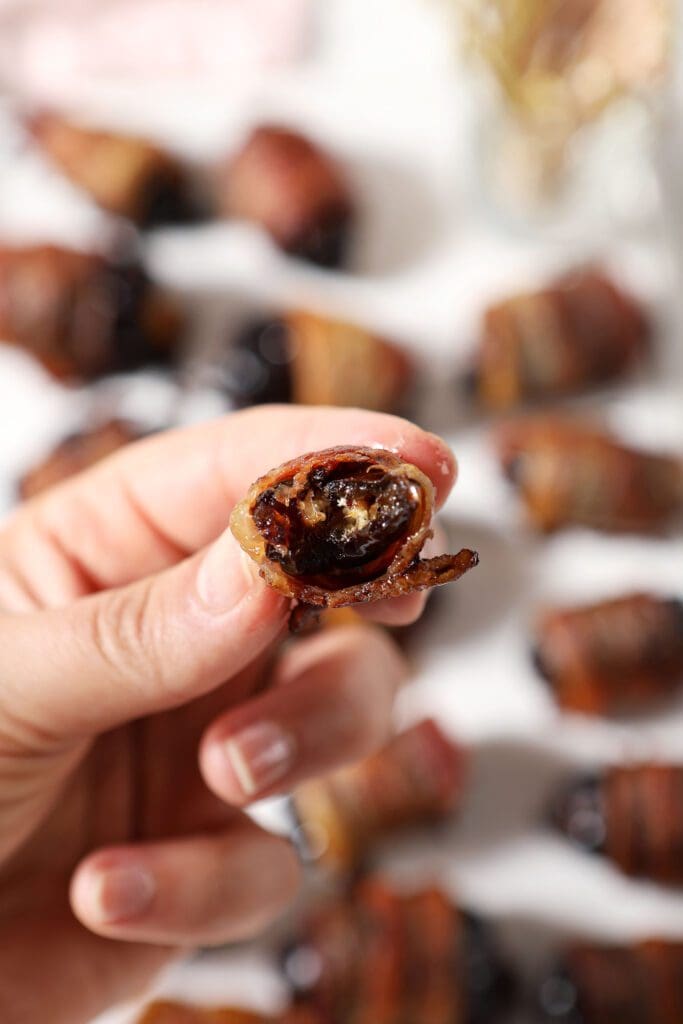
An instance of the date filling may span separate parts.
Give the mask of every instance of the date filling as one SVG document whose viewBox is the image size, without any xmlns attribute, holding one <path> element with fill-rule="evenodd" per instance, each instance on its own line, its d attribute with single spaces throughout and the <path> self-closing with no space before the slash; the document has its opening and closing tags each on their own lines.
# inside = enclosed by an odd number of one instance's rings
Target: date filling
<svg viewBox="0 0 683 1024">
<path fill-rule="evenodd" d="M 404 542 L 418 527 L 424 502 L 423 490 L 417 482 L 391 473 L 381 467 L 354 461 L 312 469 L 304 487 L 295 488 L 292 476 L 261 493 L 252 510 L 253 521 L 266 544 L 266 558 L 279 563 L 286 574 L 311 584 L 337 589 L 372 580 L 386 572 Z"/>
</svg>

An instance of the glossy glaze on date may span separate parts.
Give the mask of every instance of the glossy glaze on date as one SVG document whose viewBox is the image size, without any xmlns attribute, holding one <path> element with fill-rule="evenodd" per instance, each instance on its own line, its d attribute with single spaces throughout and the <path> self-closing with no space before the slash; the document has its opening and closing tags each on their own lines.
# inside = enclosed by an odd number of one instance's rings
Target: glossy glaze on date
<svg viewBox="0 0 683 1024">
<path fill-rule="evenodd" d="M 433 720 L 424 720 L 399 734 L 380 752 L 356 764 L 342 768 L 330 775 L 306 782 L 294 792 L 292 800 L 297 820 L 309 854 L 338 870 L 350 870 L 364 860 L 378 841 L 385 841 L 397 831 L 443 820 L 454 812 L 462 792 L 465 767 L 465 752 L 444 734 Z"/>
<path fill-rule="evenodd" d="M 181 318 L 174 304 L 152 286 L 143 269 L 138 264 L 113 262 L 98 256 L 47 245 L 22 248 L 0 248 L 0 338 L 5 342 L 20 347 L 35 357 L 57 378 L 89 380 L 108 373 L 129 371 L 150 364 L 168 362 L 173 356 L 181 330 Z"/>
<path fill-rule="evenodd" d="M 543 1024 L 679 1024 L 683 1017 L 683 942 L 651 940 L 630 946 L 603 946 L 584 943 L 573 946 L 539 984 L 537 993 L 538 1021 Z"/>
<path fill-rule="evenodd" d="M 683 681 L 683 605 L 679 600 L 642 593 L 635 593 L 585 606 L 547 610 L 537 624 L 534 645 L 534 662 L 551 689 L 554 697 L 563 708 L 590 714 L 643 710 L 653 706 L 676 690 Z"/>
<path fill-rule="evenodd" d="M 683 885 L 683 765 L 654 763 L 612 767 L 590 780 L 581 780 L 565 789 L 558 802 L 555 819 L 561 830 L 581 846 L 603 855 L 626 874 L 655 880 L 664 884 Z"/>
<path fill-rule="evenodd" d="M 498 455 L 504 472 L 524 504 L 531 523 L 540 530 L 551 531 L 568 525 L 581 525 L 604 531 L 658 533 L 683 512 L 683 464 L 679 458 L 629 448 L 593 424 L 550 416 L 539 416 L 510 423 L 499 430 L 497 436 Z"/>
<path fill-rule="evenodd" d="M 434 887 L 402 895 L 378 877 L 363 880 L 349 896 L 323 906 L 305 922 L 298 937 L 286 948 L 283 960 L 286 975 L 298 995 L 321 1010 L 327 1018 L 345 1024 L 360 1020 L 380 1024 L 493 1024 L 509 994 L 509 979 L 489 929 L 478 919 L 457 909 L 445 894 Z"/>
<path fill-rule="evenodd" d="M 476 553 L 467 550 L 422 561 L 419 554 L 430 535 L 434 501 L 434 485 L 421 471 L 387 450 L 356 447 L 340 447 L 305 455 L 278 468 L 256 481 L 243 501 L 234 508 L 230 527 L 241 546 L 258 564 L 264 580 L 287 596 L 298 599 L 304 606 L 337 607 L 397 596 L 454 580 L 478 563 Z"/>
<path fill-rule="evenodd" d="M 278 246 L 291 255 L 324 267 L 339 267 L 346 262 L 354 213 L 350 191 L 342 173 L 332 158 L 310 140 L 296 132 L 275 126 L 261 126 L 254 131 L 237 154 L 225 162 L 217 171 L 217 187 L 221 211 L 226 216 L 246 219 L 262 226 Z"/>
<path fill-rule="evenodd" d="M 602 272 L 594 268 L 586 268 L 562 276 L 543 289 L 514 296 L 491 307 L 485 315 L 476 361 L 468 382 L 470 391 L 480 403 L 492 409 L 505 410 L 526 401 L 570 393 L 612 380 L 635 366 L 645 354 L 648 329 L 644 314 L 635 301 L 618 287 Z"/>
<path fill-rule="evenodd" d="M 302 311 L 293 311 L 276 318 L 252 322 L 240 334 L 226 355 L 225 387 L 236 406 L 241 408 L 265 402 L 294 402 L 298 404 L 343 406 L 400 412 L 415 370 L 409 359 L 399 347 L 354 325 Z"/>
<path fill-rule="evenodd" d="M 312 1008 L 294 1006 L 276 1016 L 265 1015 L 247 1010 L 232 1008 L 208 1008 L 167 1001 L 159 1001 L 148 1007 L 137 1024 L 331 1024 L 324 1022 Z"/>
<path fill-rule="evenodd" d="M 179 161 L 158 147 L 141 138 L 97 130 L 74 123 L 55 113 L 43 112 L 27 119 L 27 126 L 32 136 L 55 166 L 78 187 L 84 190 L 103 209 L 131 220 L 141 227 L 150 227 L 167 223 L 183 223 L 197 218 L 199 211 L 191 198 L 186 174 Z"/>
<path fill-rule="evenodd" d="M 61 441 L 43 460 L 27 472 L 21 479 L 18 487 L 19 495 L 22 500 L 27 500 L 70 477 L 90 467 L 118 449 L 142 436 L 142 432 L 131 423 L 120 420 L 110 420 L 92 429 L 70 435 Z"/>
</svg>

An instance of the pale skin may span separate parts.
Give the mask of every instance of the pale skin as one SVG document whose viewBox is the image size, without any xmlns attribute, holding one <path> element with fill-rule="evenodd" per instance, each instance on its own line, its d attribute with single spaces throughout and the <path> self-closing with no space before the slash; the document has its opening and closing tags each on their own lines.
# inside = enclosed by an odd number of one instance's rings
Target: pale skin
<svg viewBox="0 0 683 1024">
<path fill-rule="evenodd" d="M 297 856 L 289 843 L 258 828 L 239 808 L 374 751 L 388 736 L 393 695 L 406 674 L 396 645 L 370 622 L 408 623 L 421 614 L 423 595 L 365 608 L 366 624 L 306 637 L 281 650 L 290 605 L 262 582 L 226 527 L 231 508 L 258 475 L 298 454 L 338 444 L 381 445 L 395 450 L 433 479 L 441 505 L 455 481 L 455 461 L 443 441 L 398 418 L 358 411 L 269 407 L 139 442 L 17 510 L 0 531 L 0 1018 L 4 1024 L 82 1024 L 110 1005 L 138 994 L 165 963 L 188 948 L 252 937 L 277 916 L 295 895 L 301 877 Z"/>
</svg>

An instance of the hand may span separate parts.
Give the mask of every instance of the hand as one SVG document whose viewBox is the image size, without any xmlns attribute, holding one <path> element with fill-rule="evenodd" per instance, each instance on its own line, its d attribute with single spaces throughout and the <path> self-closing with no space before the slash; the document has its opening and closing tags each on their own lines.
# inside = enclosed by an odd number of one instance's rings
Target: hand
<svg viewBox="0 0 683 1024">
<path fill-rule="evenodd" d="M 384 633 L 369 625 L 321 633 L 278 650 L 288 615 L 288 602 L 264 585 L 225 527 L 232 507 L 258 475 L 299 453 L 341 443 L 379 444 L 396 449 L 432 477 L 442 502 L 454 481 L 453 458 L 440 440 L 397 418 L 355 411 L 271 408 L 252 411 L 138 443 L 19 509 L 0 533 L 0 1016 L 4 1024 L 76 1024 L 140 990 L 177 949 L 244 938 L 259 930 L 287 904 L 298 886 L 298 861 L 289 843 L 258 828 L 238 807 L 369 753 L 386 739 L 393 695 L 404 674 L 402 659 Z M 396 624 L 413 620 L 423 608 L 421 595 L 368 608 L 365 615 Z"/>
</svg>

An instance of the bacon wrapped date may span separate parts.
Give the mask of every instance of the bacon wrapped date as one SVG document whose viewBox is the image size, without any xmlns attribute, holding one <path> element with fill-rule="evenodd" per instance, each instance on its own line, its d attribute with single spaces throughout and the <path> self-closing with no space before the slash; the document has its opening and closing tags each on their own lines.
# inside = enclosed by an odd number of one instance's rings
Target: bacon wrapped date
<svg viewBox="0 0 683 1024">
<path fill-rule="evenodd" d="M 110 420 L 91 429 L 73 434 L 65 438 L 40 462 L 26 473 L 21 479 L 18 486 L 19 496 L 22 500 L 27 500 L 70 477 L 88 468 L 115 451 L 142 436 L 142 432 L 131 423 L 123 420 Z"/>
<path fill-rule="evenodd" d="M 337 607 L 395 597 L 455 580 L 478 563 L 477 553 L 465 549 L 456 554 L 420 560 L 420 553 L 431 533 L 435 489 L 426 474 L 388 450 L 357 447 L 339 447 L 301 456 L 268 473 L 253 484 L 244 500 L 235 507 L 230 520 L 231 530 L 242 547 L 259 566 L 262 578 L 271 586 L 304 606 Z"/>
<path fill-rule="evenodd" d="M 0 248 L 0 339 L 30 352 L 57 378 L 89 380 L 107 373 L 129 371 L 148 364 L 168 362 L 174 354 L 181 328 L 181 315 L 168 297 L 155 289 L 139 264 L 111 262 L 100 256 L 47 245 L 25 248 Z"/>
<path fill-rule="evenodd" d="M 42 112 L 26 119 L 29 132 L 54 165 L 75 185 L 83 190 L 104 210 L 131 220 L 140 227 L 146 228 L 165 223 L 180 223 L 195 219 L 199 211 L 191 195 L 187 174 L 178 160 L 158 147 L 141 138 L 96 130 L 73 123 L 56 113 Z"/>
<path fill-rule="evenodd" d="M 602 774 L 579 779 L 563 792 L 554 811 L 554 821 L 563 833 L 583 848 L 606 857 L 626 874 L 652 879 L 665 884 L 683 885 L 683 765 L 667 765 L 658 763 L 612 767 Z"/>
<path fill-rule="evenodd" d="M 582 943 L 569 948 L 558 965 L 543 979 L 538 989 L 539 1021 L 551 1024 L 678 1024 L 683 1018 L 683 942 L 653 939 L 631 946 L 604 946 Z"/>
<path fill-rule="evenodd" d="M 672 692 L 683 680 L 683 603 L 679 600 L 642 593 L 636 593 L 588 606 L 549 610 L 541 618 L 537 626 L 534 653 L 535 664 L 550 686 L 556 701 L 565 709 L 596 715 L 647 708 Z"/>
<path fill-rule="evenodd" d="M 544 289 L 514 296 L 491 307 L 485 314 L 479 350 L 468 382 L 477 401 L 493 410 L 506 410 L 526 401 L 567 394 L 612 380 L 635 366 L 645 354 L 648 329 L 644 314 L 638 304 L 599 270 L 587 268 L 560 277 Z"/>
<path fill-rule="evenodd" d="M 364 879 L 349 896 L 318 909 L 303 925 L 300 932 L 283 953 L 285 974 L 299 996 L 337 1024 L 454 1024 L 493 1024 L 509 990 L 509 978 L 488 928 L 478 919 L 458 909 L 443 892 L 432 888 L 406 895 L 397 893 L 379 878 Z"/>
<path fill-rule="evenodd" d="M 310 140 L 299 133 L 281 127 L 266 125 L 255 129 L 238 153 L 217 169 L 218 204 L 224 216 L 247 219 L 263 227 L 279 247 L 291 255 L 328 268 L 343 266 L 347 257 L 354 214 L 354 207 L 348 184 L 334 160 Z"/>
<path fill-rule="evenodd" d="M 358 865 L 368 853 L 373 844 L 400 829 L 442 820 L 454 811 L 462 792 L 466 753 L 451 741 L 432 720 L 424 720 L 396 736 L 383 750 L 359 763 L 345 767 L 327 776 L 308 781 L 295 791 L 292 798 L 293 809 L 308 851 L 330 866 L 346 871 Z"/>
<path fill-rule="evenodd" d="M 400 411 L 414 374 L 413 362 L 401 348 L 354 325 L 303 311 L 292 311 L 278 317 L 252 323 L 240 334 L 228 354 L 224 377 L 226 390 L 238 408 L 266 402 L 293 402 L 297 404 L 359 407 L 380 411 Z"/>
<path fill-rule="evenodd" d="M 683 463 L 676 457 L 633 449 L 619 443 L 614 437 L 594 426 L 577 421 L 541 416 L 508 424 L 498 432 L 498 451 L 503 470 L 524 503 L 531 523 L 540 530 L 550 531 L 569 525 L 581 525 L 611 532 L 656 532 L 664 528 L 683 507 Z"/>
</svg>

